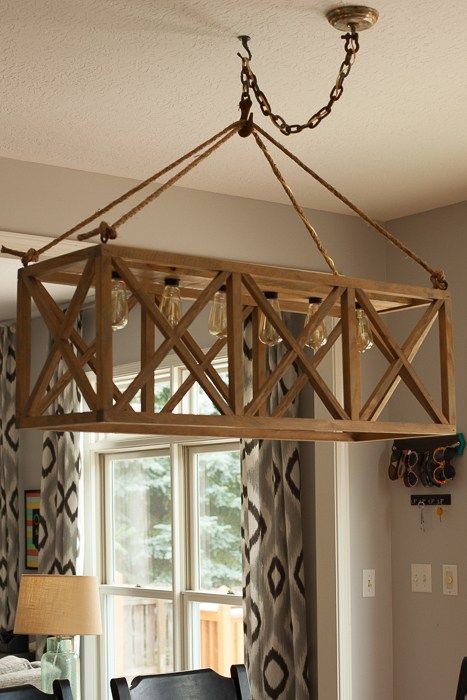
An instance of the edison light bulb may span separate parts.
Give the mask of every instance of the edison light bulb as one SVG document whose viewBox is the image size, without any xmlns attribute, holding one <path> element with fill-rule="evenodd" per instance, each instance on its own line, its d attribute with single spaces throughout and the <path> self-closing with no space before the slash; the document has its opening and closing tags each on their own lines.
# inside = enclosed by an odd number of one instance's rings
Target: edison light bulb
<svg viewBox="0 0 467 700">
<path fill-rule="evenodd" d="M 356 309 L 357 325 L 357 349 L 362 354 L 368 350 L 373 346 L 373 338 L 369 321 L 363 310 L 358 305 Z"/>
<path fill-rule="evenodd" d="M 165 285 L 160 305 L 160 310 L 172 327 L 176 326 L 179 322 L 182 315 L 181 300 L 179 284 L 179 280 L 175 278 L 166 278 L 164 281 Z"/>
<path fill-rule="evenodd" d="M 125 282 L 120 277 L 116 271 L 112 271 L 111 301 L 112 321 L 112 328 L 114 331 L 126 327 L 128 320 L 128 313 L 127 288 Z"/>
<path fill-rule="evenodd" d="M 208 321 L 208 327 L 209 333 L 220 338 L 223 338 L 227 336 L 227 318 L 226 295 L 226 286 L 222 285 L 219 290 L 214 294 Z"/>
<path fill-rule="evenodd" d="M 316 351 L 321 347 L 326 344 L 328 332 L 324 320 L 310 333 L 306 345 Z M 310 297 L 308 310 L 305 322 L 305 326 L 309 323 L 318 310 L 321 300 L 319 297 Z"/>
<path fill-rule="evenodd" d="M 259 331 L 259 340 L 263 343 L 269 346 L 273 346 L 282 342 L 282 339 L 278 332 L 267 317 L 262 313 L 260 318 Z M 266 291 L 265 294 L 266 299 L 268 299 L 271 306 L 278 315 L 281 316 L 279 301 L 277 292 Z"/>
</svg>

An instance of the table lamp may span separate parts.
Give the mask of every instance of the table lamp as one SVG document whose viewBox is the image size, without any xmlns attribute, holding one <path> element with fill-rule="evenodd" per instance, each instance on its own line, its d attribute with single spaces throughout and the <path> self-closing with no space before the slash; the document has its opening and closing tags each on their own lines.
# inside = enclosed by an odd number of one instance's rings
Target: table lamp
<svg viewBox="0 0 467 700">
<path fill-rule="evenodd" d="M 41 689 L 48 694 L 53 692 L 52 686 L 55 679 L 69 679 L 74 700 L 79 699 L 78 667 L 78 656 L 73 647 L 73 637 L 79 635 L 97 635 L 102 634 L 99 592 L 97 578 L 92 576 L 77 576 L 24 574 L 21 579 L 14 631 L 19 634 L 47 635 L 47 649 L 41 660 Z"/>
</svg>

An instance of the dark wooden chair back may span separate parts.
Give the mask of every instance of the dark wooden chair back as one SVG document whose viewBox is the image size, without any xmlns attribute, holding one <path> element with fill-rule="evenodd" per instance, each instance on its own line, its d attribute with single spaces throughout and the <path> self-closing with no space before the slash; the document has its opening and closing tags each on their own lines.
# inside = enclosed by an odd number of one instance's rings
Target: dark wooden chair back
<svg viewBox="0 0 467 700">
<path fill-rule="evenodd" d="M 43 692 L 34 686 L 28 684 L 7 688 L 0 689 L 0 700 L 73 700 L 73 697 L 70 684 L 68 680 L 55 680 L 53 684 L 53 695 Z"/>
<path fill-rule="evenodd" d="M 467 696 L 467 657 L 465 657 L 462 662 L 460 671 L 456 696 L 456 700 L 464 700 Z"/>
<path fill-rule="evenodd" d="M 129 688 L 126 678 L 112 679 L 110 683 L 113 700 L 251 700 L 251 694 L 245 666 L 241 665 L 231 666 L 231 678 L 224 677 L 209 669 L 136 677 Z"/>
</svg>

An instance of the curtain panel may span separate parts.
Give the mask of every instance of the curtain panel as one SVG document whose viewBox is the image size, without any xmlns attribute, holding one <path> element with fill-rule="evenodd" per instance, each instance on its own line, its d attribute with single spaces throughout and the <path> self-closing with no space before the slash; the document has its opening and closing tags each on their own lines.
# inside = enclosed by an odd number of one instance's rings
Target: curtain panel
<svg viewBox="0 0 467 700">
<path fill-rule="evenodd" d="M 242 440 L 242 524 L 245 639 L 245 654 L 254 700 L 277 698 L 284 700 L 304 700 L 310 697 L 308 687 L 307 636 L 300 493 L 300 465 L 298 443 L 292 441 Z M 244 348 L 244 361 L 247 391 L 246 400 L 251 400 L 252 372 L 252 325 L 250 321 L 245 325 Z M 270 398 L 272 409 L 276 406 L 298 376 L 297 369 L 292 366 L 279 383 Z M 269 370 L 273 370 L 285 352 L 282 344 L 268 349 Z M 294 402 L 287 415 L 297 416 L 297 406 Z M 284 313 L 284 320 L 290 327 L 291 317 Z"/>
<path fill-rule="evenodd" d="M 19 521 L 18 494 L 18 461 L 19 439 L 16 423 L 15 399 L 16 383 L 16 334 L 14 326 L 0 325 L 0 630 L 12 630 L 16 608 L 19 582 Z"/>
<path fill-rule="evenodd" d="M 79 436 L 75 433 L 46 431 L 43 435 L 41 485 L 41 499 L 39 523 L 38 571 L 44 574 L 76 574 L 76 565 L 79 547 L 78 510 L 79 482 L 81 470 Z M 51 414 L 78 411 L 81 398 L 75 382 L 70 382 L 49 409 Z M 68 369 L 62 358 L 55 371 L 54 381 L 61 377 Z M 76 327 L 81 332 L 81 318 Z"/>
</svg>

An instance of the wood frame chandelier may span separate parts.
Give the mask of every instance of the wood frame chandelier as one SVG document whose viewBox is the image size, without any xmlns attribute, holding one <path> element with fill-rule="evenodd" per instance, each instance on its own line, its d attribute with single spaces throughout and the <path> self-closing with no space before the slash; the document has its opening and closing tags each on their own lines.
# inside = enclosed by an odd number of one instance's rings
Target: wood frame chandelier
<svg viewBox="0 0 467 700">
<path fill-rule="evenodd" d="M 251 90 L 265 113 L 285 135 L 300 130 L 273 113 L 251 69 L 247 37 L 241 37 L 248 54 L 242 57 L 241 118 L 38 250 L 24 252 L 1 248 L 5 252 L 22 257 L 23 267 L 18 274 L 17 345 L 17 419 L 20 428 L 256 438 L 359 441 L 418 435 L 447 435 L 456 432 L 451 304 L 444 274 L 421 259 L 252 120 Z M 326 273 L 147 250 L 111 244 L 121 227 L 235 135 L 254 140 L 331 271 Z M 271 146 L 281 151 L 380 234 L 429 272 L 433 289 L 342 276 L 279 169 L 270 151 Z M 140 371 L 125 390 L 118 389 L 113 376 L 113 346 L 117 341 L 113 288 L 116 279 L 128 292 L 128 310 L 140 315 Z M 374 24 L 378 14 L 369 8 L 352 7 L 329 12 L 329 21 L 340 29 L 347 26 L 346 55 L 329 103 L 305 123 L 310 129 L 319 124 L 339 98 L 358 47 L 358 31 Z M 40 262 L 40 255 L 171 172 L 175 172 L 110 225 L 102 220 L 98 227 L 77 236 L 83 241 L 99 235 L 101 244 Z M 388 363 L 376 384 L 363 399 L 358 313 L 363 314 L 374 344 Z M 413 365 L 413 360 L 437 320 L 441 397 L 436 401 Z M 225 329 L 208 350 L 203 350 L 188 329 L 220 293 L 225 301 Z M 176 352 L 189 374 L 159 411 L 155 410 L 155 372 L 163 359 Z M 52 347 L 33 386 L 31 380 L 31 322 L 33 302 L 51 333 Z M 409 422 L 384 421 L 380 416 L 401 382 L 407 387 L 427 417 Z M 343 400 L 339 400 L 320 374 L 320 364 L 337 342 L 342 346 Z M 308 385 L 327 411 L 328 418 L 289 417 L 290 406 Z M 52 415 L 50 407 L 72 380 L 79 386 L 85 404 L 80 412 Z M 217 408 L 217 416 L 185 413 L 183 399 L 197 382 Z M 419 309 L 419 317 L 405 341 L 399 345 L 388 326 L 387 315 Z M 90 293 L 94 293 L 95 338 L 84 341 L 74 324 Z M 190 302 L 189 308 L 173 322 L 162 309 L 166 285 L 175 285 L 180 298 Z M 261 339 L 261 325 L 266 323 L 284 349 L 276 366 L 270 370 L 267 360 L 268 347 Z M 292 364 L 298 368 L 298 377 L 277 406 L 271 408 L 270 395 Z M 252 385 L 247 385 L 244 368 L 244 329 L 247 322 L 252 324 Z M 66 311 L 61 309 L 47 290 L 46 283 L 68 285 L 74 290 Z M 312 355 L 308 349 L 309 340 L 329 315 L 337 318 L 335 326 Z M 306 315 L 312 301 L 314 309 L 296 335 L 284 323 L 279 309 Z M 224 380 L 212 362 L 227 349 L 228 381 Z M 67 371 L 54 382 L 55 371 L 61 358 L 65 361 Z M 140 411 L 131 404 L 137 395 L 140 399 Z"/>
</svg>

